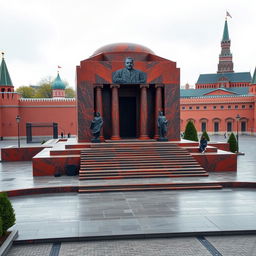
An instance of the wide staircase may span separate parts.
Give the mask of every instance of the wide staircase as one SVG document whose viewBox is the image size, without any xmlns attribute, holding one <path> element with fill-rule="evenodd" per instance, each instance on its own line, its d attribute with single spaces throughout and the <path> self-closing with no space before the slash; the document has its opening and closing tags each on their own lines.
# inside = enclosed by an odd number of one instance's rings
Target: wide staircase
<svg viewBox="0 0 256 256">
<path fill-rule="evenodd" d="M 81 157 L 79 177 L 82 180 L 111 179 L 136 178 L 158 178 L 183 177 L 208 176 L 208 174 L 190 154 L 186 149 L 179 147 L 175 143 L 143 142 L 138 142 L 134 143 L 105 143 L 93 144 L 91 148 L 85 149 L 81 151 Z"/>
</svg>

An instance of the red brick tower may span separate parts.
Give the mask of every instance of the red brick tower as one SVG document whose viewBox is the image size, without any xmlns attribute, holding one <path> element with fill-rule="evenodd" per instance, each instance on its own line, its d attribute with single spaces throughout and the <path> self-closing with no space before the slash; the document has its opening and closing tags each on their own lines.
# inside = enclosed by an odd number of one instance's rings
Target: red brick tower
<svg viewBox="0 0 256 256">
<path fill-rule="evenodd" d="M 218 69 L 217 73 L 223 73 L 234 72 L 233 70 L 233 66 L 232 55 L 230 51 L 231 39 L 230 41 L 228 29 L 227 19 L 226 17 L 224 28 L 223 35 L 221 43 L 221 52 L 219 56 L 219 60 Z"/>
<path fill-rule="evenodd" d="M 0 91 L 4 93 L 5 92 L 12 92 L 14 91 L 14 87 L 11 80 L 6 64 L 4 58 L 4 54 L 2 51 L 2 60 L 0 68 Z"/>
</svg>

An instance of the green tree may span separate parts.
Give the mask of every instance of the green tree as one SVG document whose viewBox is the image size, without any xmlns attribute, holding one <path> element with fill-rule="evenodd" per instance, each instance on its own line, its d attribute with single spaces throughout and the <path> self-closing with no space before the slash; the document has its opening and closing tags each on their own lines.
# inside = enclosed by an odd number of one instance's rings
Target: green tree
<svg viewBox="0 0 256 256">
<path fill-rule="evenodd" d="M 19 92 L 17 93 L 21 94 L 22 98 L 33 98 L 35 95 L 36 90 L 33 88 L 29 86 L 22 86 L 18 88 L 17 87 L 16 92 Z"/>
<path fill-rule="evenodd" d="M 188 122 L 185 129 L 184 136 L 183 138 L 187 140 L 198 141 L 198 137 L 196 128 L 195 127 L 193 122 L 192 121 L 188 121 Z"/>
<path fill-rule="evenodd" d="M 7 230 L 15 224 L 16 219 L 14 210 L 10 201 L 8 198 L 6 193 L 0 193 L 0 216 L 2 220 L 2 228 L 3 234 L 6 234 Z"/>
<path fill-rule="evenodd" d="M 44 83 L 46 84 L 41 84 L 38 88 L 37 90 L 36 88 L 35 98 L 52 98 L 52 91 L 51 84 L 50 84 Z"/>
<path fill-rule="evenodd" d="M 230 150 L 230 151 L 234 153 L 237 152 L 237 141 L 235 136 L 233 132 L 230 134 L 228 141 Z"/>
<path fill-rule="evenodd" d="M 47 84 L 51 85 L 54 80 L 51 76 L 47 76 L 43 78 L 38 82 L 38 84 L 36 85 L 40 86 L 46 84 Z"/>
<path fill-rule="evenodd" d="M 75 98 L 76 96 L 75 90 L 73 88 L 69 87 L 68 86 L 65 90 L 65 97 L 68 98 Z"/>
<path fill-rule="evenodd" d="M 202 136 L 201 134 L 201 138 L 204 136 L 208 142 L 209 141 L 210 141 L 209 135 L 208 135 L 207 131 L 203 131 Z"/>
</svg>

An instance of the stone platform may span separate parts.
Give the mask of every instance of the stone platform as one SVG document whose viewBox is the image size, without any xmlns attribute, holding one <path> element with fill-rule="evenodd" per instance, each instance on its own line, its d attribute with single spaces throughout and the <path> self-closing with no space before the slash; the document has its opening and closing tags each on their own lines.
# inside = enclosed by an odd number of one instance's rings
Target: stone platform
<svg viewBox="0 0 256 256">
<path fill-rule="evenodd" d="M 205 154 L 198 153 L 198 143 L 184 140 L 173 142 L 159 142 L 152 140 L 145 141 L 135 140 L 129 140 L 100 143 L 78 143 L 73 139 L 60 139 L 48 141 L 47 144 L 37 147 L 26 147 L 18 148 L 8 147 L 2 149 L 3 162 L 4 161 L 13 159 L 11 152 L 16 150 L 18 155 L 23 156 L 19 159 L 23 161 L 25 152 L 35 152 L 32 150 L 41 148 L 41 151 L 32 157 L 33 173 L 33 177 L 61 175 L 65 175 L 68 167 L 71 166 L 80 171 L 79 176 L 81 180 L 102 180 L 96 185 L 89 186 L 87 185 L 73 186 L 30 188 L 25 188 L 21 190 L 9 190 L 9 196 L 20 195 L 63 192 L 83 192 L 132 191 L 196 189 L 212 189 L 233 186 L 233 183 L 221 183 L 203 181 L 204 185 L 196 181 L 185 185 L 180 182 L 174 183 L 167 180 L 161 181 L 147 182 L 147 178 L 155 178 L 202 177 L 207 177 L 209 172 L 236 171 L 237 165 L 237 155 L 223 150 L 228 147 L 227 143 L 209 143 Z M 136 179 L 141 178 L 135 183 L 131 184 L 121 181 L 125 178 L 132 179 Z M 110 179 L 115 179 L 120 180 L 115 184 L 111 184 Z M 31 153 L 26 155 L 31 158 Z M 104 179 L 110 181 L 108 182 L 103 182 Z"/>
<path fill-rule="evenodd" d="M 113 143 L 109 142 L 96 144 L 90 143 L 78 143 L 73 139 L 69 139 L 65 141 L 61 140 L 56 140 L 51 142 L 51 148 L 45 148 L 33 157 L 33 176 L 52 176 L 56 173 L 64 174 L 67 165 L 75 165 L 80 169 L 80 161 L 81 151 L 86 150 L 89 152 L 91 148 L 107 147 L 109 152 L 110 147 L 120 148 L 129 146 L 134 148 L 134 147 L 143 145 L 144 148 L 151 145 L 157 145 L 162 147 L 166 146 L 177 145 L 181 148 L 188 151 L 191 156 L 207 171 L 236 171 L 237 167 L 237 155 L 223 150 L 228 148 L 228 143 L 211 143 L 210 142 L 205 154 L 198 153 L 198 143 L 183 140 L 171 142 L 164 142 L 160 143 L 155 141 L 142 142 L 138 141 L 131 142 L 123 142 L 121 141 Z"/>
</svg>

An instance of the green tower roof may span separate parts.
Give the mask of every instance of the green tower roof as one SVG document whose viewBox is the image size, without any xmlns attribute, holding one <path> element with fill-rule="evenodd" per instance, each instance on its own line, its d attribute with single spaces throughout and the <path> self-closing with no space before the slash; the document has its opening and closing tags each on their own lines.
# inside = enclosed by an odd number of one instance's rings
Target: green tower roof
<svg viewBox="0 0 256 256">
<path fill-rule="evenodd" d="M 225 22 L 223 34 L 222 41 L 229 41 L 230 40 L 229 37 L 228 27 L 227 20 L 225 20 Z"/>
<path fill-rule="evenodd" d="M 57 76 L 55 79 L 52 84 L 52 89 L 62 89 L 64 90 L 66 86 L 65 85 L 63 81 L 62 83 L 61 77 L 60 79 L 59 72 Z"/>
<path fill-rule="evenodd" d="M 0 68 L 0 86 L 13 86 L 8 70 L 4 59 L 4 53 L 2 53 L 2 60 Z"/>
<path fill-rule="evenodd" d="M 256 84 L 256 66 L 255 69 L 252 80 L 252 84 Z"/>
</svg>

